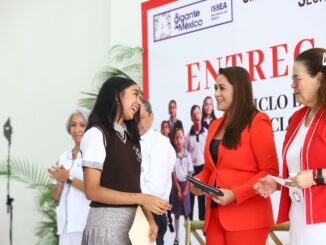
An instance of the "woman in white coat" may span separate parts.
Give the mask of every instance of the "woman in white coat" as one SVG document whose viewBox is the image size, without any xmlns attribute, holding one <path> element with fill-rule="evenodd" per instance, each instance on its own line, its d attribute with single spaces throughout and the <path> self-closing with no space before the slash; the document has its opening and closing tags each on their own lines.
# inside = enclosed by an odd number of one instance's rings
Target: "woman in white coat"
<svg viewBox="0 0 326 245">
<path fill-rule="evenodd" d="M 80 245 L 81 243 L 83 231 L 85 227 L 88 213 L 90 208 L 89 205 L 89 200 L 87 200 L 84 191 L 82 161 L 80 149 L 80 142 L 88 123 L 89 110 L 84 108 L 79 108 L 69 116 L 66 127 L 74 142 L 74 147 L 70 150 L 65 151 L 60 157 L 58 164 L 58 166 L 49 168 L 48 170 L 55 183 L 52 190 L 52 197 L 60 202 L 56 209 L 57 219 L 57 233 L 59 236 L 59 245 Z"/>
</svg>

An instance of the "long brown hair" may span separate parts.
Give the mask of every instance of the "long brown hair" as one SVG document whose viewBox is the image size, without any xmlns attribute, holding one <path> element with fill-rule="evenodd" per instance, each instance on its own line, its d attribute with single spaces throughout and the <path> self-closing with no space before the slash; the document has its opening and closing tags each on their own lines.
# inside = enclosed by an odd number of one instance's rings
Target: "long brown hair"
<svg viewBox="0 0 326 245">
<path fill-rule="evenodd" d="M 115 132 L 114 127 L 114 121 L 120 108 L 121 113 L 123 111 L 122 104 L 120 96 L 124 91 L 126 89 L 131 86 L 136 84 L 134 81 L 128 78 L 118 77 L 113 77 L 104 82 L 99 92 L 93 109 L 89 117 L 89 123 L 87 129 L 91 128 L 92 126 L 99 125 L 103 126 L 108 132 Z M 125 124 L 130 137 L 131 141 L 138 143 L 140 138 L 138 125 L 140 116 L 140 111 L 138 110 L 132 120 L 124 121 Z"/>
<path fill-rule="evenodd" d="M 219 76 L 223 75 L 233 87 L 233 102 L 230 111 L 227 116 L 225 132 L 222 140 L 222 144 L 231 149 L 236 149 L 241 144 L 240 139 L 242 131 L 250 124 L 257 110 L 254 104 L 253 99 L 252 85 L 251 83 L 250 76 L 247 70 L 241 67 L 229 67 L 225 68 L 219 68 Z"/>
<path fill-rule="evenodd" d="M 318 98 L 318 102 L 322 107 L 326 108 L 326 65 L 323 60 L 326 55 L 326 49 L 320 48 L 311 48 L 301 53 L 296 57 L 295 62 L 302 62 L 303 64 L 306 68 L 308 73 L 311 77 L 315 77 L 320 71 L 322 76 L 321 79 L 320 86 L 317 93 Z"/>
</svg>

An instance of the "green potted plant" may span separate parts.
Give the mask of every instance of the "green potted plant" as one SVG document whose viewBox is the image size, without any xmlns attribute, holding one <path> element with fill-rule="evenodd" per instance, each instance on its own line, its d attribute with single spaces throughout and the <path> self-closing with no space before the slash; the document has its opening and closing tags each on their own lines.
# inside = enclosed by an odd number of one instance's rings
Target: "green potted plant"
<svg viewBox="0 0 326 245">
<path fill-rule="evenodd" d="M 50 179 L 48 176 L 47 169 L 42 166 L 37 165 L 25 160 L 13 159 L 10 163 L 10 175 L 12 179 L 21 182 L 25 184 L 30 188 L 36 191 L 37 203 L 38 209 L 42 216 L 42 220 L 38 225 L 36 231 L 36 235 L 38 238 L 37 245 L 58 245 L 58 237 L 56 233 L 57 229 L 56 220 L 55 207 L 57 206 L 57 202 L 52 198 L 51 193 L 52 184 Z M 0 160 L 0 176 L 8 176 L 8 170 L 7 161 Z"/>
</svg>

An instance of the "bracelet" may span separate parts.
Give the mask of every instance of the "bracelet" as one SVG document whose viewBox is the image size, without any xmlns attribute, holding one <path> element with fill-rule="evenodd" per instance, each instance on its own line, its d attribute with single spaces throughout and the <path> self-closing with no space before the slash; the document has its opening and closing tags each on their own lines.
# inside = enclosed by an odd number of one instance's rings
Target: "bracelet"
<svg viewBox="0 0 326 245">
<path fill-rule="evenodd" d="M 73 176 L 71 175 L 69 175 L 66 181 L 66 183 L 70 185 L 71 183 L 72 185 L 73 180 Z"/>
<path fill-rule="evenodd" d="M 318 169 L 314 169 L 313 172 L 314 181 L 315 181 L 317 185 L 321 185 L 324 184 L 324 178 L 322 173 L 322 169 L 320 168 Z"/>
</svg>

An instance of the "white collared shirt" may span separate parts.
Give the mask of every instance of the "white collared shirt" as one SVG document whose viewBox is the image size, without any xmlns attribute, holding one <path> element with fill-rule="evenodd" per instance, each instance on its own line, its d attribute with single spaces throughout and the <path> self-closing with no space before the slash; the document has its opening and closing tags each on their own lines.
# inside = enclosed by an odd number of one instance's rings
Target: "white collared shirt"
<svg viewBox="0 0 326 245">
<path fill-rule="evenodd" d="M 193 162 L 192 161 L 190 153 L 185 149 L 183 154 L 181 157 L 177 156 L 176 159 L 175 166 L 173 172 L 176 177 L 177 177 L 178 181 L 182 182 L 186 182 L 187 181 L 186 176 L 188 175 L 192 176 L 194 172 Z"/>
<path fill-rule="evenodd" d="M 57 234 L 62 235 L 64 231 L 65 226 L 67 227 L 66 229 L 67 233 L 74 232 L 83 232 L 85 227 L 88 213 L 90 208 L 89 205 L 90 201 L 86 199 L 85 193 L 76 188 L 70 184 L 64 183 L 64 187 L 60 199 L 59 204 L 56 209 L 57 219 Z M 67 169 L 69 170 L 69 174 L 81 180 L 83 180 L 82 160 L 80 152 L 78 154 L 75 160 L 72 159 L 72 151 L 65 151 L 60 157 L 59 161 L 59 165 L 63 165 Z"/>
<path fill-rule="evenodd" d="M 166 137 L 150 128 L 145 134 L 141 136 L 140 144 L 141 144 L 142 163 L 141 166 L 141 188 L 143 193 L 150 194 L 161 198 L 168 201 L 172 185 L 172 173 L 176 159 L 176 155 L 175 151 L 170 142 L 168 137 Z"/>
<path fill-rule="evenodd" d="M 101 171 L 103 170 L 103 166 L 106 156 L 106 149 L 108 149 L 107 142 L 105 141 L 105 137 L 102 131 L 97 127 L 92 127 L 86 131 L 82 138 L 81 142 L 80 147 L 82 154 L 83 161 L 82 163 L 83 167 L 95 168 Z M 125 124 L 120 125 L 114 122 L 114 129 L 123 139 L 128 132 L 125 125 Z"/>
<path fill-rule="evenodd" d="M 199 134 L 192 134 L 188 133 L 185 140 L 185 147 L 187 151 L 191 154 L 191 158 L 193 163 L 194 168 L 195 167 L 203 165 L 205 161 L 204 158 L 204 149 L 206 141 L 207 135 L 207 130 L 203 127 L 201 131 Z"/>
</svg>

